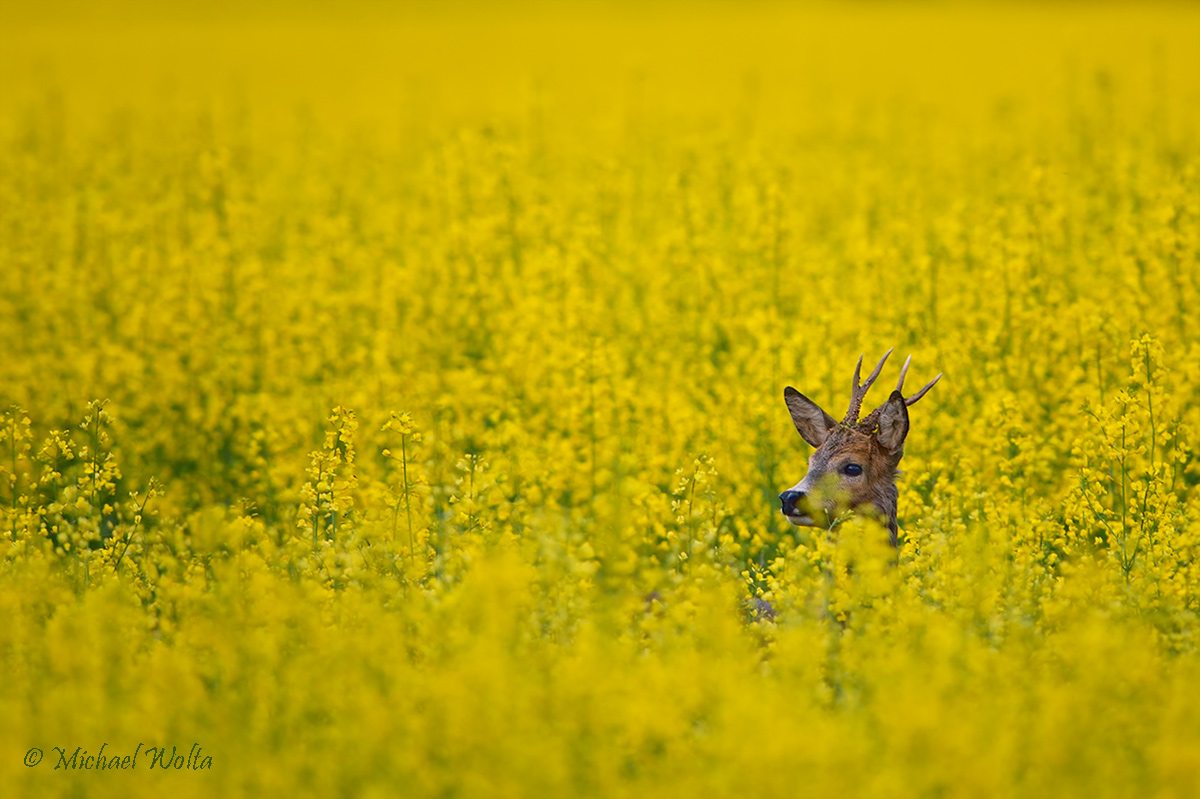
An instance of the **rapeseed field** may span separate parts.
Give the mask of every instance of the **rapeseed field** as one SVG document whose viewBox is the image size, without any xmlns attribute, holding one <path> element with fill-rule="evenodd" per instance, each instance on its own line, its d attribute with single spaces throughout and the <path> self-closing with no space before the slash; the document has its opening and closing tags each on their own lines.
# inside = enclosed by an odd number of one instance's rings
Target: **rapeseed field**
<svg viewBox="0 0 1200 799">
<path fill-rule="evenodd" d="M 1200 9 L 1183 3 L 429 3 L 7 3 L 0 10 L 0 788 L 6 797 L 1197 797 L 1200 785 Z M 882 402 L 908 353 L 911 386 L 945 377 L 911 412 L 895 550 L 881 525 L 855 516 L 829 530 L 789 526 L 776 495 L 802 478 L 808 453 L 782 401 L 789 384 L 840 417 L 858 356 L 897 348 L 866 407 Z"/>
</svg>

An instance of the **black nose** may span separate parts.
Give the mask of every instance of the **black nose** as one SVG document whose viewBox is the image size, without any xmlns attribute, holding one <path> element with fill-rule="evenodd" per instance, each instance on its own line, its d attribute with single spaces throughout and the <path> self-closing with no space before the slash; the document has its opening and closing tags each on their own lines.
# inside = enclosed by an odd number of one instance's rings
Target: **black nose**
<svg viewBox="0 0 1200 799">
<path fill-rule="evenodd" d="M 795 516 L 803 515 L 797 511 L 797 503 L 805 497 L 805 491 L 788 490 L 779 495 L 781 503 L 781 510 L 784 515 Z"/>
</svg>

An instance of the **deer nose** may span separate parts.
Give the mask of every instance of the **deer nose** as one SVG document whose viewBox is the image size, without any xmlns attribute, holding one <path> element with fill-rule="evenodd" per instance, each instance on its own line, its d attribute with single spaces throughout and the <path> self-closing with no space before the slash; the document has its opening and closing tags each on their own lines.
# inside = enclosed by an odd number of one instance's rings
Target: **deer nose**
<svg viewBox="0 0 1200 799">
<path fill-rule="evenodd" d="M 781 510 L 784 515 L 795 516 L 801 515 L 797 510 L 797 503 L 806 496 L 804 491 L 788 490 L 779 495 L 781 503 Z"/>
</svg>

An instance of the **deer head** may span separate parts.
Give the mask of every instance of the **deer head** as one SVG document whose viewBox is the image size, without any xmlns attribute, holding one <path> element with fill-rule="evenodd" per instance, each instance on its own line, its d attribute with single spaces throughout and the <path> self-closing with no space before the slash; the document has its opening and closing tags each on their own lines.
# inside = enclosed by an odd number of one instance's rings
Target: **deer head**
<svg viewBox="0 0 1200 799">
<path fill-rule="evenodd" d="M 829 527 L 847 510 L 870 513 L 886 523 L 894 547 L 897 543 L 897 469 L 909 428 L 908 408 L 922 398 L 941 378 L 941 373 L 915 394 L 905 399 L 901 392 L 911 360 L 911 354 L 903 366 L 897 386 L 885 403 L 859 421 L 858 416 L 866 393 L 877 379 L 890 353 L 889 349 L 864 383 L 860 384 L 861 356 L 855 369 L 849 408 L 842 422 L 837 422 L 815 403 L 791 387 L 785 388 L 784 398 L 792 419 L 802 438 L 816 449 L 809 458 L 808 472 L 798 484 L 780 494 L 782 513 L 795 525 Z"/>
</svg>

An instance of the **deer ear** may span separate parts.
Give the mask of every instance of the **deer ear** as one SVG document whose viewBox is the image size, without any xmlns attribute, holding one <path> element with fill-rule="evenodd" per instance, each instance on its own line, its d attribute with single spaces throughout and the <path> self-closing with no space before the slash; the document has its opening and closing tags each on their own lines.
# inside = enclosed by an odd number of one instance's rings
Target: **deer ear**
<svg viewBox="0 0 1200 799">
<path fill-rule="evenodd" d="M 906 403 L 899 391 L 893 391 L 887 402 L 880 408 L 878 420 L 878 428 L 875 434 L 876 440 L 885 451 L 894 454 L 901 451 L 909 428 L 909 421 Z"/>
<path fill-rule="evenodd" d="M 837 426 L 837 422 L 812 401 L 790 386 L 784 389 L 784 398 L 794 424 L 803 439 L 813 447 L 820 447 L 827 437 L 830 431 Z"/>
</svg>

